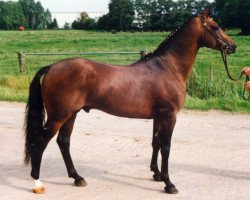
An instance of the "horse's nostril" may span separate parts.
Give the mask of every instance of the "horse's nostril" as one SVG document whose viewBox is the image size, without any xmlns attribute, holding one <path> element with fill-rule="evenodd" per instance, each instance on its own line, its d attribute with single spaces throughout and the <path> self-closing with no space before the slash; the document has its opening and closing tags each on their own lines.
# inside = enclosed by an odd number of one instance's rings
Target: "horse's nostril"
<svg viewBox="0 0 250 200">
<path fill-rule="evenodd" d="M 233 53 L 237 52 L 236 51 L 236 45 L 232 45 L 231 48 L 230 48 Z"/>
</svg>

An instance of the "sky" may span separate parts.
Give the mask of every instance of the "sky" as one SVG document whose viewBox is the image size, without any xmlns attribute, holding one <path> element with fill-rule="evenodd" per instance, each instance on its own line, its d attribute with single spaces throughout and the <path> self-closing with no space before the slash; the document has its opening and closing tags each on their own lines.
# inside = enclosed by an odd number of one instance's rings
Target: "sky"
<svg viewBox="0 0 250 200">
<path fill-rule="evenodd" d="M 65 24 L 65 22 L 71 23 L 79 17 L 80 13 L 84 11 L 88 13 L 91 18 L 99 17 L 108 12 L 108 4 L 111 0 L 40 0 L 44 8 L 48 8 L 52 14 L 52 18 L 56 18 L 60 28 L 61 27 Z"/>
<path fill-rule="evenodd" d="M 109 4 L 110 0 L 35 0 L 35 2 L 40 1 L 42 4 L 44 8 L 48 8 L 51 12 L 80 12 L 84 11 L 91 12 L 108 12 L 108 2 Z M 5 1 L 19 1 L 17 0 L 2 0 Z"/>
<path fill-rule="evenodd" d="M 89 12 L 107 12 L 108 10 L 108 4 L 110 0 L 40 0 L 41 4 L 42 2 L 43 7 L 47 8 L 52 12 L 80 12 L 84 11 Z"/>
</svg>

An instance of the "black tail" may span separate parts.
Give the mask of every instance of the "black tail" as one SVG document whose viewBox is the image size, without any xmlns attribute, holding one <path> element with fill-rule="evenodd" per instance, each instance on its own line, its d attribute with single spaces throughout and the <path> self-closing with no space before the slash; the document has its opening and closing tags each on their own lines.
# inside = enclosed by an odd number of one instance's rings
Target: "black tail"
<svg viewBox="0 0 250 200">
<path fill-rule="evenodd" d="M 43 76 L 43 75 L 47 73 L 51 66 L 47 66 L 42 68 L 37 72 L 30 85 L 28 102 L 26 108 L 25 125 L 24 123 L 26 141 L 25 142 L 25 155 L 24 162 L 27 166 L 29 164 L 31 156 L 31 151 L 32 141 L 35 141 L 37 137 L 40 137 L 43 131 L 44 119 L 45 118 L 43 100 L 41 94 L 41 87 L 40 80 Z"/>
</svg>

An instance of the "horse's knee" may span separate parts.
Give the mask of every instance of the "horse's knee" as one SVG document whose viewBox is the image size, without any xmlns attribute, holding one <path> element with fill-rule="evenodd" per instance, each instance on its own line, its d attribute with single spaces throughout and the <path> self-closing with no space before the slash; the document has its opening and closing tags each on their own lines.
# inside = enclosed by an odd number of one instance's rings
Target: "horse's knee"
<svg viewBox="0 0 250 200">
<path fill-rule="evenodd" d="M 154 139 L 152 142 L 152 146 L 155 150 L 155 148 L 160 148 L 160 144 L 161 144 L 159 139 Z"/>
<path fill-rule="evenodd" d="M 166 145 L 167 146 L 162 146 L 161 149 L 162 156 L 163 155 L 169 154 L 170 148 L 170 146 Z"/>
</svg>

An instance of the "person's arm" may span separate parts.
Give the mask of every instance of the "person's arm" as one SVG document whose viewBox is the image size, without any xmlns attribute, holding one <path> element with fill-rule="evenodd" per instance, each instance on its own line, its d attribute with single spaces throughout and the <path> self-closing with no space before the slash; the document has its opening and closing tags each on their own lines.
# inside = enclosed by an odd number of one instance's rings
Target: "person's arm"
<svg viewBox="0 0 250 200">
<path fill-rule="evenodd" d="M 245 83 L 245 89 L 250 92 L 250 81 L 249 81 Z"/>
</svg>

